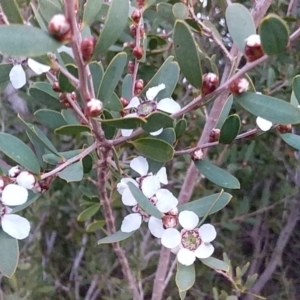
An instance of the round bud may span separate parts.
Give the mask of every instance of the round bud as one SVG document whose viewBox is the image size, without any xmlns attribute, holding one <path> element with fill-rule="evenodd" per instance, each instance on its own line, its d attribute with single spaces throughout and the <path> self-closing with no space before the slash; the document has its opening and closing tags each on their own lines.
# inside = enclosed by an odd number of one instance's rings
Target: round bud
<svg viewBox="0 0 300 300">
<path fill-rule="evenodd" d="M 129 74 L 133 74 L 134 72 L 134 62 L 133 61 L 129 61 L 127 65 L 128 72 Z"/>
<path fill-rule="evenodd" d="M 16 178 L 21 172 L 21 167 L 19 166 L 16 166 L 12 167 L 10 170 L 9 168 L 8 174 L 9 178 L 14 182 L 15 182 Z"/>
<path fill-rule="evenodd" d="M 65 15 L 61 14 L 58 14 L 53 16 L 51 20 L 49 21 L 48 28 L 49 33 L 53 36 L 58 40 L 64 42 L 71 41 L 72 37 L 71 26 L 67 19 L 66 19 Z"/>
<path fill-rule="evenodd" d="M 17 176 L 16 181 L 16 183 L 20 186 L 21 186 L 27 189 L 31 189 L 34 188 L 36 181 L 35 176 L 31 173 L 27 171 L 23 171 Z"/>
<path fill-rule="evenodd" d="M 140 10 L 136 9 L 132 12 L 131 16 L 131 20 L 132 19 L 134 23 L 138 24 L 141 18 L 141 14 Z"/>
<path fill-rule="evenodd" d="M 229 86 L 229 90 L 230 90 L 232 94 L 241 94 L 245 92 L 249 89 L 249 81 L 245 78 L 239 78 L 231 82 Z"/>
<path fill-rule="evenodd" d="M 177 216 L 179 211 L 178 210 L 177 206 L 172 209 L 167 213 L 168 215 Z"/>
<path fill-rule="evenodd" d="M 290 124 L 279 124 L 278 126 L 277 124 L 276 130 L 281 133 L 283 134 L 286 133 L 290 133 L 292 130 L 292 125 Z"/>
<path fill-rule="evenodd" d="M 219 83 L 219 79 L 217 75 L 213 73 L 208 73 L 203 75 L 202 88 L 202 96 L 204 96 L 213 92 L 218 87 Z"/>
<path fill-rule="evenodd" d="M 138 8 L 143 8 L 143 7 L 145 4 L 145 0 L 136 0 L 136 4 Z"/>
<path fill-rule="evenodd" d="M 60 88 L 58 81 L 54 81 L 56 82 L 53 82 L 52 87 L 53 91 L 56 92 L 62 92 L 62 90 Z"/>
<path fill-rule="evenodd" d="M 97 99 L 93 98 L 92 98 L 87 102 L 86 107 L 85 115 L 88 117 L 95 117 L 99 116 L 102 112 L 103 106 L 101 101 Z"/>
<path fill-rule="evenodd" d="M 203 149 L 199 148 L 192 153 L 191 154 L 191 158 L 193 161 L 202 160 L 204 155 L 202 150 Z"/>
<path fill-rule="evenodd" d="M 166 229 L 169 228 L 173 228 L 177 226 L 178 222 L 178 217 L 173 215 L 164 215 L 162 218 L 163 227 Z"/>
<path fill-rule="evenodd" d="M 132 51 L 132 54 L 137 58 L 135 59 L 140 60 L 143 56 L 143 52 L 144 54 L 143 48 L 139 46 L 135 46 Z"/>
<path fill-rule="evenodd" d="M 209 142 L 214 142 L 219 140 L 220 134 L 220 129 L 218 129 L 214 128 L 211 132 L 209 136 Z"/>
<path fill-rule="evenodd" d="M 262 49 L 260 36 L 256 34 L 253 34 L 246 39 L 245 51 L 245 55 L 247 59 L 248 62 L 252 62 L 258 59 L 264 55 L 263 49 Z"/>
<path fill-rule="evenodd" d="M 137 80 L 135 84 L 135 88 L 134 91 L 135 95 L 140 94 L 144 87 L 144 83 L 142 79 L 138 79 L 140 80 Z"/>
<path fill-rule="evenodd" d="M 129 103 L 129 102 L 126 98 L 122 97 L 121 96 L 120 100 L 123 107 L 123 108 L 126 107 Z"/>
<path fill-rule="evenodd" d="M 80 46 L 81 48 L 82 57 L 84 62 L 86 62 L 90 61 L 94 52 L 95 47 L 96 43 L 96 41 L 94 37 L 92 36 L 88 37 L 87 37 L 82 41 Z"/>
</svg>

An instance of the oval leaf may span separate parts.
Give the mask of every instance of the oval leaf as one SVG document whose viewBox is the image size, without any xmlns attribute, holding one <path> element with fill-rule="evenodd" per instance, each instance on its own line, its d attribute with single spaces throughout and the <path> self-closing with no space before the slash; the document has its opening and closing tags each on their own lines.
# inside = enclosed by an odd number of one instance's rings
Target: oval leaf
<svg viewBox="0 0 300 300">
<path fill-rule="evenodd" d="M 19 256 L 19 252 L 18 241 L 7 234 L 0 229 L 0 246 L 1 244 L 0 251 L 0 273 L 1 273 L 5 276 L 11 278 L 15 272 L 18 264 Z"/>
<path fill-rule="evenodd" d="M 187 123 L 186 119 L 182 119 L 178 120 L 175 127 L 176 139 L 180 138 L 184 133 L 185 132 L 187 127 Z"/>
<path fill-rule="evenodd" d="M 280 134 L 280 136 L 284 141 L 285 142 L 289 145 L 295 149 L 300 150 L 300 136 L 292 133 L 286 133 L 284 134 Z"/>
<path fill-rule="evenodd" d="M 95 204 L 82 211 L 78 216 L 76 221 L 83 222 L 89 219 L 95 215 L 100 209 L 100 204 Z"/>
<path fill-rule="evenodd" d="M 189 14 L 188 7 L 183 3 L 175 3 L 172 9 L 173 14 L 176 19 L 180 19 L 183 20 L 188 18 Z"/>
<path fill-rule="evenodd" d="M 63 73 L 59 72 L 58 75 L 58 81 L 60 89 L 64 92 L 69 93 L 73 92 L 76 88 Z M 76 66 L 72 64 L 69 64 L 65 66 L 69 73 L 73 75 L 76 78 L 78 78 L 78 70 Z"/>
<path fill-rule="evenodd" d="M 95 221 L 87 226 L 86 228 L 86 232 L 94 232 L 103 228 L 106 223 L 106 221 L 104 220 L 97 220 L 99 221 Z"/>
<path fill-rule="evenodd" d="M 156 136 L 156 138 L 164 141 L 171 145 L 175 142 L 176 138 L 174 129 L 172 128 L 168 128 L 164 129 L 162 133 L 160 135 Z"/>
<path fill-rule="evenodd" d="M 142 138 L 134 141 L 130 142 L 136 149 L 147 157 L 160 162 L 166 162 L 172 159 L 174 154 L 174 150 L 172 146 L 167 143 L 167 142 L 153 138 Z"/>
<path fill-rule="evenodd" d="M 230 201 L 232 197 L 233 196 L 228 193 L 223 193 L 222 192 L 221 197 L 219 193 L 218 194 L 214 194 L 209 196 L 204 197 L 200 199 L 189 202 L 178 206 L 178 210 L 181 211 L 188 210 L 192 211 L 198 215 L 196 216 L 202 217 L 208 214 L 210 215 L 211 214 L 215 213 L 225 207 Z"/>
<path fill-rule="evenodd" d="M 121 231 L 117 231 L 117 232 L 98 241 L 98 245 L 104 244 L 111 243 L 119 242 L 126 239 L 132 235 L 136 231 L 134 231 L 127 233 Z"/>
<path fill-rule="evenodd" d="M 128 181 L 128 186 L 133 196 L 138 203 L 144 211 L 153 216 L 159 219 L 163 218 L 162 217 L 162 214 L 150 201 L 143 193 L 140 189 L 136 187 L 133 183 L 129 182 Z"/>
<path fill-rule="evenodd" d="M 79 161 L 67 167 L 62 171 L 58 173 L 58 176 L 62 179 L 66 180 L 68 182 L 74 182 L 81 181 L 83 177 L 83 168 L 82 161 Z"/>
<path fill-rule="evenodd" d="M 84 5 L 83 22 L 82 27 L 86 25 L 87 24 L 91 24 L 94 20 L 95 22 L 95 18 L 100 11 L 101 7 L 103 3 L 103 0 L 88 0 Z"/>
<path fill-rule="evenodd" d="M 194 285 L 195 281 L 195 269 L 194 264 L 190 265 L 191 266 L 186 266 L 179 263 L 177 263 L 176 282 L 176 284 L 179 290 L 179 292 L 183 292 L 189 289 Z"/>
<path fill-rule="evenodd" d="M 29 57 L 40 56 L 49 52 L 52 52 L 59 48 L 62 44 L 54 39 L 49 35 L 40 29 L 32 26 L 12 25 L 2 25 L 0 28 L 0 33 L 1 39 L 5 41 L 5 43 L 0 43 L 0 52 L 7 55 L 14 56 L 22 56 Z M 15 38 L 10 38 L 13 36 Z"/>
<path fill-rule="evenodd" d="M 215 258 L 214 257 L 210 257 L 205 259 L 200 259 L 202 263 L 213 269 L 221 270 L 227 272 L 229 271 L 229 265 L 223 261 Z"/>
<path fill-rule="evenodd" d="M 143 124 L 142 125 L 143 130 L 147 131 L 148 132 L 153 132 L 158 130 L 161 128 L 173 127 L 173 118 L 172 118 L 164 113 L 160 112 L 154 112 L 147 116 L 146 119 L 147 123 Z"/>
<path fill-rule="evenodd" d="M 271 55 L 277 54 L 283 52 L 286 48 L 289 42 L 289 31 L 287 25 L 284 20 L 277 16 L 278 15 L 270 14 L 264 18 L 261 23 L 259 29 L 259 33 L 261 38 L 261 42 L 263 49 L 266 54 Z"/>
<path fill-rule="evenodd" d="M 238 134 L 240 130 L 241 124 L 240 118 L 238 115 L 234 114 L 234 115 L 229 116 L 225 121 L 221 129 L 220 134 L 219 142 L 225 144 L 230 144 L 235 139 Z"/>
<path fill-rule="evenodd" d="M 174 32 L 173 36 L 175 55 L 177 61 L 183 74 L 190 83 L 196 88 L 200 89 L 202 85 L 202 73 L 200 61 L 198 52 L 198 48 L 191 32 L 187 24 L 183 21 L 177 20 L 175 24 Z"/>
<path fill-rule="evenodd" d="M 13 23 L 24 24 L 24 21 L 20 12 L 20 10 L 16 1 L 17 0 L 0 0 L 1 8 L 3 11 L 9 22 L 9 23 Z"/>
<path fill-rule="evenodd" d="M 55 128 L 55 133 L 63 135 L 76 135 L 85 132 L 90 132 L 90 128 L 88 126 L 84 125 L 67 125 L 60 127 L 56 129 Z"/>
<path fill-rule="evenodd" d="M 0 133 L 0 151 L 2 152 L 9 157 L 14 161 L 25 168 L 27 170 L 35 174 L 39 174 L 40 172 L 40 168 L 39 163 L 35 155 L 29 147 L 20 140 L 17 138 L 9 134 L 4 133 Z"/>
<path fill-rule="evenodd" d="M 235 98 L 242 107 L 247 110 L 254 115 L 259 116 L 270 121 L 274 123 L 285 124 L 295 124 L 300 123 L 300 110 L 295 108 L 294 106 L 284 101 L 268 96 L 258 94 L 254 93 L 244 93 L 238 96 L 235 96 Z"/>
<path fill-rule="evenodd" d="M 37 110 L 34 114 L 36 118 L 39 122 L 45 126 L 50 128 L 53 129 L 67 125 L 67 123 L 60 113 L 53 110 L 45 109 L 39 109 L 41 110 Z"/>
<path fill-rule="evenodd" d="M 101 119 L 101 123 L 106 124 L 109 126 L 117 128 L 126 129 L 134 129 L 140 126 L 141 126 L 141 124 L 146 122 L 146 120 L 142 118 L 134 117 L 130 117 L 128 118 L 110 119 Z"/>
<path fill-rule="evenodd" d="M 222 187 L 227 188 L 234 189 L 238 189 L 240 188 L 240 184 L 238 180 L 232 175 L 226 171 L 212 164 L 210 161 L 206 160 L 200 160 L 194 162 L 199 171 L 209 180 L 214 183 Z"/>
<path fill-rule="evenodd" d="M 256 33 L 256 29 L 254 21 L 249 11 L 246 7 L 242 5 L 237 3 L 233 3 L 228 6 L 226 10 L 225 17 L 229 33 L 233 41 L 236 45 L 240 51 L 244 53 L 245 44 L 245 40 L 251 35 Z"/>
<path fill-rule="evenodd" d="M 298 106 L 300 101 L 300 75 L 298 75 L 294 77 L 292 85 L 294 94 L 296 98 L 298 101 L 297 105 L 295 106 Z"/>
</svg>

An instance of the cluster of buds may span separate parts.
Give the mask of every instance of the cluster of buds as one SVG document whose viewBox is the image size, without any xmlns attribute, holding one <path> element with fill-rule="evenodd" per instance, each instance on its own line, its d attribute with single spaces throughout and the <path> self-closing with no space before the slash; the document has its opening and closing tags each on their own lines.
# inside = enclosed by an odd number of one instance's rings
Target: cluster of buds
<svg viewBox="0 0 300 300">
<path fill-rule="evenodd" d="M 177 226 L 178 224 L 178 209 L 179 208 L 175 207 L 174 208 L 165 214 L 163 215 L 162 220 L 163 225 L 164 229 L 173 228 Z"/>
<path fill-rule="evenodd" d="M 138 25 L 134 24 L 131 24 L 129 28 L 130 30 L 131 35 L 134 37 L 136 37 L 137 33 L 137 31 Z M 140 26 L 139 30 L 140 34 L 140 37 L 144 35 L 144 30 L 143 26 Z"/>
<path fill-rule="evenodd" d="M 14 166 L 16 167 L 12 167 L 8 172 L 8 176 L 11 182 L 14 183 L 18 184 L 18 185 L 23 187 L 27 189 L 33 189 L 36 183 L 36 179 L 34 175 L 31 173 L 25 170 L 22 170 L 20 166 Z"/>
<path fill-rule="evenodd" d="M 135 46 L 132 51 L 132 53 L 137 60 L 140 60 L 143 56 L 144 52 L 143 48 L 139 46 Z"/>
<path fill-rule="evenodd" d="M 248 62 L 252 62 L 258 59 L 264 55 L 264 52 L 261 45 L 261 40 L 259 35 L 255 34 L 253 34 L 246 39 L 245 51 L 245 55 L 246 57 Z"/>
<path fill-rule="evenodd" d="M 134 94 L 137 95 L 141 93 L 144 87 L 144 81 L 142 79 L 138 79 L 135 84 L 134 90 Z"/>
<path fill-rule="evenodd" d="M 145 1 L 137 1 L 137 3 L 138 9 L 136 9 L 132 12 L 131 17 L 133 24 L 130 25 L 130 30 L 131 34 L 136 40 L 136 41 L 132 46 L 132 41 L 128 44 L 133 48 L 132 53 L 134 57 L 138 60 L 139 60 L 143 57 L 144 51 L 140 44 L 141 42 L 141 38 L 144 34 L 144 30 L 141 19 L 142 17 L 142 10 L 141 10 L 145 3 Z"/>
<path fill-rule="evenodd" d="M 196 149 L 194 152 L 191 153 L 191 159 L 194 161 L 202 160 L 204 156 L 204 154 L 201 148 Z"/>
<path fill-rule="evenodd" d="M 209 140 L 210 144 L 211 142 L 215 142 L 219 140 L 220 134 L 220 129 L 214 128 L 211 132 L 209 136 Z"/>
<path fill-rule="evenodd" d="M 71 24 L 63 14 L 57 14 L 52 17 L 48 24 L 48 30 L 51 35 L 58 40 L 62 42 L 68 42 L 72 40 L 72 35 Z"/>
<path fill-rule="evenodd" d="M 287 124 L 283 125 L 284 124 L 279 124 L 278 126 L 277 124 L 276 130 L 281 133 L 283 134 L 286 133 L 290 133 L 292 130 L 292 126 L 291 124 Z"/>
<path fill-rule="evenodd" d="M 230 83 L 229 88 L 230 92 L 233 94 L 237 95 L 241 94 L 245 92 L 249 89 L 249 81 L 245 78 L 238 78 Z"/>
<path fill-rule="evenodd" d="M 208 74 L 204 74 L 202 78 L 202 89 L 201 94 L 202 92 L 202 96 L 204 96 L 211 93 L 216 90 L 219 85 L 219 79 L 217 75 L 213 73 L 206 73 Z"/>
<path fill-rule="evenodd" d="M 88 118 L 92 117 L 96 117 L 102 114 L 103 109 L 103 105 L 101 101 L 97 99 L 93 98 L 92 98 L 87 101 L 85 111 L 85 116 Z"/>
<path fill-rule="evenodd" d="M 82 41 L 80 46 L 81 50 L 82 57 L 84 62 L 89 62 L 91 59 L 94 52 L 95 47 L 96 45 L 96 41 L 94 37 L 92 36 L 88 37 L 87 37 Z"/>
<path fill-rule="evenodd" d="M 72 107 L 69 100 L 68 99 L 67 95 L 69 95 L 71 100 L 75 102 L 76 100 L 77 102 L 77 96 L 75 92 L 71 92 L 73 93 L 60 93 L 59 97 L 60 101 L 60 102 L 64 107 L 68 108 Z"/>
</svg>

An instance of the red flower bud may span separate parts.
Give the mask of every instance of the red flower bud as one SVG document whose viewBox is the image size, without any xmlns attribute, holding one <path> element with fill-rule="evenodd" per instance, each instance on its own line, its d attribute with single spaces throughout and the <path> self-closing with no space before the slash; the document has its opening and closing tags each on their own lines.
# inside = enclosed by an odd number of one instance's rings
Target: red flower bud
<svg viewBox="0 0 300 300">
<path fill-rule="evenodd" d="M 178 217 L 173 215 L 164 215 L 162 218 L 163 227 L 166 229 L 169 228 L 173 228 L 177 226 L 178 222 Z"/>
<path fill-rule="evenodd" d="M 220 129 L 218 129 L 214 128 L 211 132 L 209 136 L 209 142 L 214 142 L 219 140 L 220 134 Z"/>
<path fill-rule="evenodd" d="M 87 102 L 86 106 L 85 115 L 88 117 L 95 117 L 99 116 L 102 112 L 103 108 L 103 105 L 101 101 L 97 99 L 92 98 Z"/>
<path fill-rule="evenodd" d="M 202 96 L 204 96 L 213 92 L 218 87 L 219 83 L 219 79 L 216 74 L 212 73 L 208 73 L 203 75 L 202 90 Z"/>
<path fill-rule="evenodd" d="M 120 100 L 122 104 L 123 107 L 126 107 L 129 103 L 129 102 L 126 98 L 122 97 L 121 96 Z"/>
<path fill-rule="evenodd" d="M 137 7 L 139 8 L 143 8 L 143 7 L 145 4 L 145 0 L 136 0 Z"/>
<path fill-rule="evenodd" d="M 241 94 L 245 92 L 249 89 L 249 81 L 245 78 L 239 78 L 230 83 L 229 88 L 232 94 Z"/>
<path fill-rule="evenodd" d="M 140 94 L 144 87 L 144 83 L 142 79 L 138 79 L 140 80 L 137 80 L 135 84 L 135 88 L 134 91 L 135 95 Z"/>
<path fill-rule="evenodd" d="M 143 52 L 144 52 L 142 47 L 138 46 L 135 46 L 132 51 L 132 53 L 136 58 L 136 59 L 140 60 L 143 56 Z"/>
<path fill-rule="evenodd" d="M 279 124 L 276 128 L 277 131 L 283 134 L 286 133 L 290 133 L 292 130 L 292 126 L 291 124 L 287 124 L 283 125 L 284 124 Z"/>
<path fill-rule="evenodd" d="M 138 24 L 141 18 L 141 14 L 140 10 L 136 9 L 132 12 L 131 17 L 131 18 L 133 21 L 134 22 L 137 24 Z"/>
<path fill-rule="evenodd" d="M 61 14 L 58 14 L 53 16 L 51 20 L 49 21 L 48 28 L 49 33 L 53 36 L 58 40 L 64 42 L 71 41 L 72 37 L 71 26 L 67 19 L 66 19 L 65 15 Z"/>
<path fill-rule="evenodd" d="M 134 62 L 133 61 L 129 61 L 127 65 L 128 72 L 129 74 L 133 74 L 134 72 Z"/>
<path fill-rule="evenodd" d="M 199 148 L 192 153 L 191 154 L 191 158 L 193 161 L 202 160 L 204 155 L 202 150 L 203 149 Z"/>
<path fill-rule="evenodd" d="M 95 47 L 96 43 L 96 41 L 94 37 L 91 36 L 86 38 L 81 42 L 80 48 L 81 46 L 81 50 L 83 61 L 86 62 L 90 61 L 94 52 Z"/>
<path fill-rule="evenodd" d="M 252 62 L 258 59 L 264 55 L 264 53 L 261 44 L 260 36 L 255 34 L 253 34 L 246 39 L 245 51 L 245 55 L 247 59 L 248 62 Z"/>
</svg>

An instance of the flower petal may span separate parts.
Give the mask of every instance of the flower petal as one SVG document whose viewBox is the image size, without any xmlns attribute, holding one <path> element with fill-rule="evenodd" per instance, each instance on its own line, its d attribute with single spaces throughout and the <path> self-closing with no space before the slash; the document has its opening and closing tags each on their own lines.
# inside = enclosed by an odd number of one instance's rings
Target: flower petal
<svg viewBox="0 0 300 300">
<path fill-rule="evenodd" d="M 160 128 L 159 130 L 152 132 L 150 132 L 150 135 L 154 136 L 158 136 L 159 135 L 163 132 L 163 128 Z"/>
<path fill-rule="evenodd" d="M 167 184 L 168 184 L 167 176 L 166 172 L 166 168 L 164 167 L 163 167 L 157 172 L 156 176 L 160 179 L 159 180 L 161 183 L 166 185 Z"/>
<path fill-rule="evenodd" d="M 26 75 L 24 70 L 20 64 L 16 64 L 18 65 L 13 66 L 9 74 L 9 76 L 12 86 L 16 89 L 18 89 L 22 87 L 26 84 Z"/>
<path fill-rule="evenodd" d="M 17 176 L 16 181 L 16 182 L 18 185 L 27 189 L 32 189 L 34 186 L 36 181 L 35 176 L 31 173 L 27 171 L 23 171 Z"/>
<path fill-rule="evenodd" d="M 201 238 L 201 239 L 204 243 L 208 243 L 214 240 L 215 239 L 217 234 L 214 226 L 210 224 L 203 224 L 199 229 L 199 234 Z"/>
<path fill-rule="evenodd" d="M 128 137 L 132 134 L 133 130 L 134 129 L 121 129 L 121 135 L 124 137 Z"/>
<path fill-rule="evenodd" d="M 263 118 L 259 117 L 257 117 L 256 122 L 257 126 L 263 131 L 267 131 L 270 130 L 273 125 L 272 122 L 269 121 Z"/>
<path fill-rule="evenodd" d="M 45 73 L 47 72 L 51 69 L 50 66 L 42 64 L 30 58 L 28 60 L 28 65 L 32 70 L 32 71 L 38 75 L 42 75 L 40 74 Z"/>
<path fill-rule="evenodd" d="M 173 228 L 169 228 L 165 230 L 161 238 L 161 242 L 163 246 L 170 249 L 174 248 L 180 245 L 181 241 L 181 235 L 179 231 L 177 229 Z"/>
<path fill-rule="evenodd" d="M 142 221 L 142 217 L 140 214 L 136 213 L 133 213 L 128 215 L 123 219 L 121 227 L 121 229 L 122 232 L 131 232 L 136 230 L 140 228 Z"/>
<path fill-rule="evenodd" d="M 28 220 L 18 215 L 12 214 L 7 214 L 2 217 L 1 223 L 3 231 L 4 231 L 11 236 L 17 239 L 22 239 L 26 238 L 29 234 L 30 230 L 30 224 Z"/>
<path fill-rule="evenodd" d="M 157 106 L 157 109 L 165 112 L 173 114 L 174 113 L 178 112 L 181 108 L 179 104 L 171 98 L 166 98 L 161 100 L 160 100 Z"/>
<path fill-rule="evenodd" d="M 131 192 L 129 188 L 128 188 L 124 190 L 122 196 L 122 201 L 124 205 L 129 206 L 133 206 L 137 204 L 137 203 Z"/>
<path fill-rule="evenodd" d="M 197 215 L 192 211 L 181 211 L 179 215 L 179 222 L 181 226 L 185 229 L 189 230 L 194 229 L 197 225 L 199 221 L 199 219 Z"/>
<path fill-rule="evenodd" d="M 157 209 L 163 213 L 167 213 L 168 212 L 179 204 L 177 199 L 169 190 L 165 189 L 159 189 L 156 193 L 157 201 L 156 205 Z"/>
<path fill-rule="evenodd" d="M 149 88 L 146 93 L 147 100 L 149 100 L 153 101 L 154 99 L 158 94 L 161 90 L 165 89 L 165 84 L 160 84 L 160 85 L 153 87 Z"/>
<path fill-rule="evenodd" d="M 28 195 L 28 190 L 23 187 L 19 186 L 15 184 L 8 184 L 4 189 L 2 193 L 2 200 L 3 204 L 10 206 L 15 206 L 23 204 L 27 201 Z"/>
<path fill-rule="evenodd" d="M 133 97 L 130 102 L 125 108 L 125 109 L 136 108 L 140 105 L 140 101 L 138 97 Z"/>
<path fill-rule="evenodd" d="M 160 183 L 158 177 L 155 175 L 150 175 L 142 179 L 142 181 L 141 188 L 144 194 L 147 198 L 151 198 L 157 191 L 160 187 Z"/>
<path fill-rule="evenodd" d="M 127 183 L 130 182 L 131 182 L 135 185 L 138 186 L 137 182 L 134 179 L 130 178 L 122 178 L 120 182 L 117 184 L 117 188 L 118 192 L 122 195 L 125 189 L 129 188 L 128 187 Z"/>
<path fill-rule="evenodd" d="M 144 176 L 148 174 L 149 166 L 147 161 L 146 158 L 142 157 L 143 156 L 139 156 L 135 158 L 130 162 L 130 165 L 131 169 L 132 169 L 142 176 Z"/>
<path fill-rule="evenodd" d="M 183 265 L 184 265 L 188 266 L 193 264 L 194 263 L 196 258 L 195 253 L 185 248 L 181 248 L 177 254 L 177 258 L 179 262 Z"/>
<path fill-rule="evenodd" d="M 195 255 L 200 259 L 204 259 L 209 257 L 213 254 L 214 250 L 214 248 L 212 244 L 208 243 L 202 243 L 195 251 Z"/>
<path fill-rule="evenodd" d="M 60 53 L 63 52 L 64 52 L 71 56 L 73 58 L 74 58 L 74 54 L 72 48 L 70 47 L 68 47 L 64 45 L 60 47 L 56 50 Z"/>
<path fill-rule="evenodd" d="M 149 219 L 148 226 L 149 230 L 153 236 L 158 237 L 156 238 L 161 238 L 165 230 L 163 227 L 163 224 L 161 219 L 158 219 L 152 216 Z"/>
</svg>

